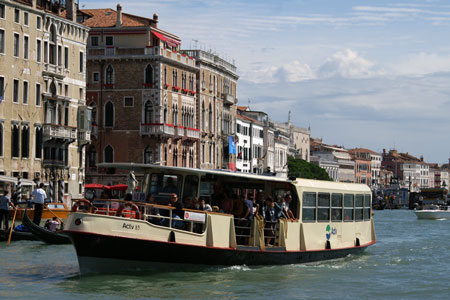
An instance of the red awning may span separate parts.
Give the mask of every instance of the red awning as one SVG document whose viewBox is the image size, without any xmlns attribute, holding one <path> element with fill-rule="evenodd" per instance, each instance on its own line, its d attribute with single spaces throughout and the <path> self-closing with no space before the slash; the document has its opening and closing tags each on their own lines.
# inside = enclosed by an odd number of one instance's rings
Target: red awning
<svg viewBox="0 0 450 300">
<path fill-rule="evenodd" d="M 110 189 L 113 190 L 123 191 L 127 190 L 128 186 L 129 185 L 123 184 L 118 184 L 116 185 L 110 186 Z"/>
<path fill-rule="evenodd" d="M 85 189 L 110 189 L 110 187 L 109 186 L 95 183 L 91 183 L 93 184 L 85 184 Z"/>
<path fill-rule="evenodd" d="M 177 47 L 175 46 L 180 45 L 180 42 L 176 40 L 166 36 L 160 33 L 153 31 L 151 32 L 158 38 L 162 40 L 167 42 L 170 46 Z"/>
</svg>

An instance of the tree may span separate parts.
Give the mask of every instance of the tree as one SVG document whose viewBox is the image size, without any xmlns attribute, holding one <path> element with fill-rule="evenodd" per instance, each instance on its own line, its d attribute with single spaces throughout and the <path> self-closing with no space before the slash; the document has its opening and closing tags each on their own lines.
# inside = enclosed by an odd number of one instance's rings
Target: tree
<svg viewBox="0 0 450 300">
<path fill-rule="evenodd" d="M 302 159 L 297 159 L 293 157 L 288 157 L 288 177 L 298 177 L 302 178 L 311 179 L 323 180 L 332 181 L 327 172 L 322 168 L 317 165 L 312 163 L 308 163 L 308 162 Z"/>
</svg>

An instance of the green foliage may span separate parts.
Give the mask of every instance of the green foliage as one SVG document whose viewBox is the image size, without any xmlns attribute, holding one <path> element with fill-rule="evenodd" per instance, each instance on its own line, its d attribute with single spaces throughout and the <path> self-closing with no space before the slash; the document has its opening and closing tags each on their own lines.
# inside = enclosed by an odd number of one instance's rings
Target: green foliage
<svg viewBox="0 0 450 300">
<path fill-rule="evenodd" d="M 312 163 L 308 163 L 307 161 L 301 159 L 297 159 L 289 156 L 288 161 L 288 176 L 290 177 L 294 176 L 298 178 L 314 179 L 332 181 L 327 172 L 322 168 L 317 165 Z"/>
</svg>

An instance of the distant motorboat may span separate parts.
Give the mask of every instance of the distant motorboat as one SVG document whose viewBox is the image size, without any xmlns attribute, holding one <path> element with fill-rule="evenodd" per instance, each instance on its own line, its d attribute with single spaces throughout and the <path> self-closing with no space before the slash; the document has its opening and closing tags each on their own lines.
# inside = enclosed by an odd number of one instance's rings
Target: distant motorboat
<svg viewBox="0 0 450 300">
<path fill-rule="evenodd" d="M 418 219 L 431 219 L 435 220 L 442 219 L 450 219 L 450 207 L 448 206 L 428 205 L 426 206 L 425 206 L 421 209 L 415 209 L 414 212 L 416 215 Z"/>
</svg>

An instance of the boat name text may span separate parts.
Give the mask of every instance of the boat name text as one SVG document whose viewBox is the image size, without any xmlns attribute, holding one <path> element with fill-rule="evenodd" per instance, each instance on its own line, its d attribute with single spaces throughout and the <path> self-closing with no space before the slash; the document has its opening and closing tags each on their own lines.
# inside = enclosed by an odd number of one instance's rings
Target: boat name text
<svg viewBox="0 0 450 300">
<path fill-rule="evenodd" d="M 132 230 L 138 230 L 136 231 L 140 230 L 140 225 L 135 225 L 127 223 L 123 223 L 122 229 L 123 228 L 124 228 Z"/>
</svg>

